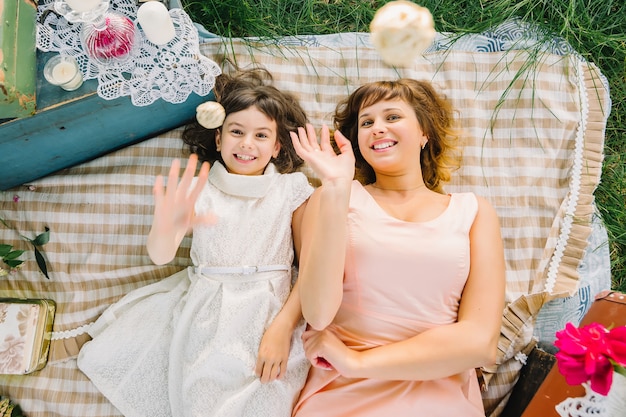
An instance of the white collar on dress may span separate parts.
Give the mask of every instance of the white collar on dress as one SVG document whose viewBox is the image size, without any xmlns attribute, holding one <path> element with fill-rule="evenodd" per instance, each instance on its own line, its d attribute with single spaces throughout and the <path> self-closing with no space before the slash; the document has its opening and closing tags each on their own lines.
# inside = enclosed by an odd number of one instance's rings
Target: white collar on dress
<svg viewBox="0 0 626 417">
<path fill-rule="evenodd" d="M 223 165 L 216 160 L 212 165 L 209 174 L 209 182 L 224 193 L 236 196 L 257 198 L 265 196 L 272 183 L 280 175 L 273 163 L 269 163 L 262 175 L 242 175 L 229 173 Z"/>
</svg>

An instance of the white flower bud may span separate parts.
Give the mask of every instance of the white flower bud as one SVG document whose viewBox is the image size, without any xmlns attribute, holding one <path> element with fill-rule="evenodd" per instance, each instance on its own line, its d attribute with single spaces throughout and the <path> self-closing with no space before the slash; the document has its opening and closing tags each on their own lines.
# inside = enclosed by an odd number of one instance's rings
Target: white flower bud
<svg viewBox="0 0 626 417">
<path fill-rule="evenodd" d="M 370 25 L 370 36 L 372 43 L 381 56 L 384 62 L 393 66 L 408 66 L 427 48 L 432 44 L 436 34 L 433 17 L 428 9 L 406 0 L 399 0 L 387 3 L 377 11 Z"/>
<path fill-rule="evenodd" d="M 197 106 L 196 111 L 196 118 L 199 124 L 204 127 L 208 129 L 214 129 L 220 127 L 223 123 L 225 119 L 225 111 L 223 107 L 219 102 L 213 101 L 207 101 Z"/>
</svg>

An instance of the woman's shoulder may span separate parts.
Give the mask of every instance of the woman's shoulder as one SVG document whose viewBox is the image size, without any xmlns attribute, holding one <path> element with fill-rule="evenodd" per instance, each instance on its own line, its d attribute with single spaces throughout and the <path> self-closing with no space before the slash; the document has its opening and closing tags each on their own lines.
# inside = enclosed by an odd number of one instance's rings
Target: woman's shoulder
<svg viewBox="0 0 626 417">
<path fill-rule="evenodd" d="M 478 204 L 479 196 L 478 196 L 473 192 L 454 192 L 456 193 L 451 193 L 449 194 L 453 200 L 456 200 L 457 202 L 461 202 L 465 204 L 477 205 Z"/>
<path fill-rule="evenodd" d="M 486 198 L 479 195 L 474 192 L 470 191 L 466 191 L 464 192 L 460 192 L 450 193 L 451 196 L 455 196 L 454 198 L 465 201 L 476 201 L 476 203 L 480 205 L 483 204 L 490 204 L 488 200 Z"/>
<path fill-rule="evenodd" d="M 473 192 L 461 192 L 457 193 L 451 193 L 460 205 L 466 209 L 470 209 L 476 213 L 477 216 L 479 214 L 483 217 L 492 217 L 497 218 L 498 216 L 495 208 L 491 202 L 486 198 L 482 196 L 478 195 Z"/>
<path fill-rule="evenodd" d="M 493 209 L 491 202 L 486 198 L 482 196 L 476 194 L 470 191 L 471 192 L 463 192 L 453 193 L 450 195 L 456 196 L 457 199 L 466 202 L 475 202 L 479 210 L 482 207 Z"/>
<path fill-rule="evenodd" d="M 472 192 L 457 192 L 453 193 L 447 193 L 449 200 L 445 211 L 448 216 L 452 215 L 458 218 L 465 218 L 468 222 L 472 223 L 476 217 L 479 209 L 478 197 Z"/>
</svg>

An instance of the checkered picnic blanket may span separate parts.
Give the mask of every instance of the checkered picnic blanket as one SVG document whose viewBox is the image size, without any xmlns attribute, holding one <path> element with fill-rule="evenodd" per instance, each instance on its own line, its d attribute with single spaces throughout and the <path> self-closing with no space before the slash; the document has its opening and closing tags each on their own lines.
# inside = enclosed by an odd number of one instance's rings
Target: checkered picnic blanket
<svg viewBox="0 0 626 417">
<path fill-rule="evenodd" d="M 431 80 L 454 104 L 463 134 L 463 168 L 455 174 L 447 192 L 470 190 L 491 200 L 501 219 L 507 266 L 507 307 L 505 311 L 497 366 L 485 370 L 489 384 L 483 398 L 489 416 L 499 415 L 522 366 L 523 353 L 530 344 L 539 311 L 549 300 L 573 296 L 578 291 L 583 260 L 588 255 L 594 214 L 593 193 L 600 179 L 603 158 L 604 132 L 610 106 L 607 83 L 598 69 L 559 41 L 534 47 L 527 30 L 516 25 L 458 39 L 440 33 L 433 47 L 409 68 L 398 69 L 385 65 L 370 44 L 367 34 L 341 34 L 267 41 L 248 39 L 206 39 L 200 52 L 220 63 L 226 57 L 241 67 L 261 64 L 273 74 L 277 88 L 296 94 L 314 125 L 329 124 L 337 102 L 365 81 L 406 77 Z M 156 174 L 166 175 L 172 159 L 183 157 L 180 128 L 0 194 L 0 216 L 11 229 L 0 226 L 0 242 L 30 249 L 18 233 L 31 237 L 50 227 L 51 239 L 43 248 L 51 272 L 49 281 L 39 273 L 35 262 L 28 261 L 16 274 L 0 279 L 0 292 L 13 296 L 53 298 L 58 304 L 50 361 L 44 369 L 28 376 L 0 376 L 0 393 L 17 401 L 29 417 L 114 416 L 120 415 L 76 367 L 75 355 L 85 338 L 84 327 L 95 320 L 105 308 L 131 290 L 171 275 L 188 265 L 189 239 L 185 240 L 174 261 L 166 266 L 153 266 L 144 247 L 152 216 L 152 187 Z"/>
</svg>

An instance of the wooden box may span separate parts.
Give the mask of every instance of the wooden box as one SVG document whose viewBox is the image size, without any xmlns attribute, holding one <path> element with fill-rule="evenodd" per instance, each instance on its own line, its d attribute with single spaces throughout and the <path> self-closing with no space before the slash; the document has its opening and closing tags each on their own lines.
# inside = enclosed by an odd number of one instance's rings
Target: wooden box
<svg viewBox="0 0 626 417">
<path fill-rule="evenodd" d="M 54 301 L 45 299 L 22 299 L 0 298 L 0 374 L 14 374 L 19 375 L 31 373 L 44 367 L 47 362 L 54 316 L 56 308 Z"/>
</svg>

